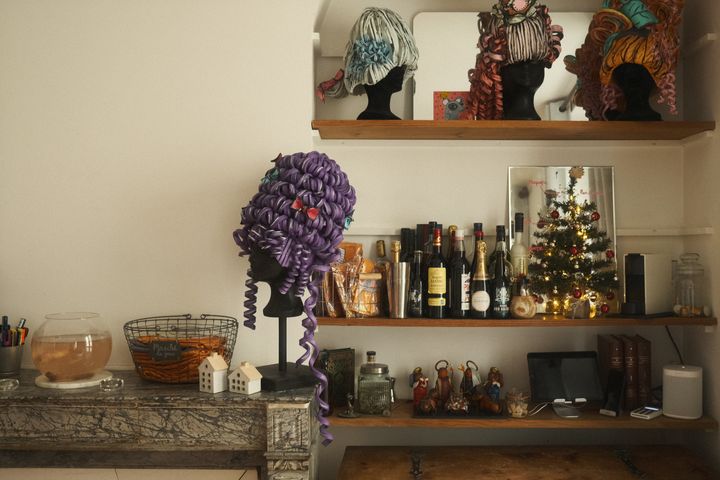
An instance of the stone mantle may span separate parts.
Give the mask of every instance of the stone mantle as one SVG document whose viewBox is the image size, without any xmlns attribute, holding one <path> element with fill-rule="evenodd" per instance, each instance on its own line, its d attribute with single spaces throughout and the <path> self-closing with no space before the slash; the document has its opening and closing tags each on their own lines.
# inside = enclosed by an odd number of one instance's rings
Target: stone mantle
<svg viewBox="0 0 720 480">
<path fill-rule="evenodd" d="M 262 392 L 248 396 L 224 392 L 215 395 L 199 392 L 197 384 L 172 385 L 141 380 L 134 371 L 112 372 L 124 381 L 124 388 L 107 393 L 96 387 L 74 390 L 43 389 L 34 385 L 38 371 L 24 370 L 20 377 L 20 387 L 12 392 L 0 392 L 0 460 L 5 467 L 134 467 L 258 468 L 261 478 L 287 477 L 290 469 L 300 479 L 314 479 L 316 474 L 315 464 L 318 433 L 312 387 L 282 392 Z"/>
</svg>

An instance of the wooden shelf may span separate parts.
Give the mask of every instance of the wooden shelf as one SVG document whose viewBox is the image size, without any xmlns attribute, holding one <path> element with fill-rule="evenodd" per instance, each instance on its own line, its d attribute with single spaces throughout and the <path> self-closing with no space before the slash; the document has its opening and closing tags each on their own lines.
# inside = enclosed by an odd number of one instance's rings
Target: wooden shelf
<svg viewBox="0 0 720 480">
<path fill-rule="evenodd" d="M 704 416 L 696 420 L 682 420 L 661 416 L 651 420 L 634 419 L 627 414 L 616 417 L 601 416 L 595 408 L 582 409 L 582 415 L 575 419 L 565 419 L 557 416 L 549 405 L 537 415 L 520 419 L 505 416 L 472 418 L 453 417 L 431 418 L 412 418 L 412 403 L 407 400 L 400 400 L 398 405 L 389 417 L 379 416 L 363 416 L 356 418 L 342 418 L 334 415 L 330 417 L 331 427 L 402 428 L 406 427 L 427 428 L 478 428 L 501 429 L 617 429 L 650 430 L 668 429 L 673 430 L 694 430 L 717 431 L 719 422 L 710 417 Z"/>
<path fill-rule="evenodd" d="M 319 131 L 321 139 L 440 140 L 649 140 L 664 140 L 675 141 L 682 140 L 697 134 L 715 129 L 715 121 L 695 122 L 679 121 L 657 122 L 635 122 L 531 121 L 505 120 L 483 121 L 461 120 L 450 121 L 414 120 L 313 120 L 312 128 Z"/>
<path fill-rule="evenodd" d="M 397 319 L 376 317 L 372 318 L 344 318 L 318 317 L 318 324 L 326 326 L 365 327 L 507 327 L 592 327 L 615 326 L 717 326 L 717 318 L 711 317 L 657 317 L 653 318 L 633 317 L 600 317 L 589 319 L 571 319 L 560 317 L 539 315 L 531 319 L 441 319 L 415 318 Z"/>
</svg>

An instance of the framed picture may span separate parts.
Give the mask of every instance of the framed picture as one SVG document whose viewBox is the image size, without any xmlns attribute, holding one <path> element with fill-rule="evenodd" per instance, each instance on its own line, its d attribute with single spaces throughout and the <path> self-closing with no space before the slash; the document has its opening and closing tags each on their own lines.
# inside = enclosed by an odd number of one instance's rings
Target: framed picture
<svg viewBox="0 0 720 480">
<path fill-rule="evenodd" d="M 327 400 L 332 410 L 335 407 L 343 407 L 347 405 L 346 395 L 349 393 L 354 395 L 355 375 L 355 352 L 353 348 L 343 348 L 339 349 L 322 349 L 318 358 L 318 366 L 326 375 L 328 379 L 328 385 Z"/>
<path fill-rule="evenodd" d="M 435 91 L 433 94 L 433 106 L 434 104 L 433 117 L 434 120 L 457 120 L 461 118 L 461 115 L 464 111 L 467 104 L 469 92 L 465 91 Z"/>
</svg>

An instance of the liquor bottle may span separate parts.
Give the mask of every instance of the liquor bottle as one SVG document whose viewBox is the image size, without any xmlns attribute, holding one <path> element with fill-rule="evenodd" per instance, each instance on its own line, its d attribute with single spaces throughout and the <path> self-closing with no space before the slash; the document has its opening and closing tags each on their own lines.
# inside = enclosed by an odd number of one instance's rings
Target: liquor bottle
<svg viewBox="0 0 720 480">
<path fill-rule="evenodd" d="M 414 250 L 423 250 L 425 242 L 427 238 L 428 228 L 428 224 L 416 224 L 415 241 L 415 245 Z"/>
<path fill-rule="evenodd" d="M 478 258 L 477 255 L 477 248 L 479 243 L 484 241 L 483 223 L 474 223 L 473 226 L 474 231 L 473 236 L 474 240 L 473 251 L 474 256 L 471 265 L 471 272 L 475 272 L 477 265 Z"/>
<path fill-rule="evenodd" d="M 524 217 L 523 213 L 516 213 L 514 219 L 514 240 L 512 248 L 510 250 L 510 258 L 513 268 L 513 273 L 516 280 L 519 276 L 527 277 L 528 271 L 529 256 L 527 247 L 524 242 L 523 236 L 524 228 Z"/>
<path fill-rule="evenodd" d="M 448 296 L 450 304 L 449 311 L 450 318 L 463 318 L 467 317 L 470 309 L 470 278 L 471 274 L 470 265 L 465 256 L 464 239 L 464 230 L 458 228 L 454 233 L 455 241 L 455 245 L 453 249 L 453 255 L 449 262 L 450 269 L 448 287 Z"/>
<path fill-rule="evenodd" d="M 411 272 L 410 283 L 408 298 L 408 312 L 410 316 L 418 318 L 423 316 L 423 305 L 424 287 L 422 269 L 422 264 L 423 254 L 422 250 L 415 250 L 414 255 Z"/>
<path fill-rule="evenodd" d="M 389 305 L 390 318 L 406 318 L 407 314 L 408 292 L 410 276 L 410 263 L 401 261 L 401 242 L 396 240 L 391 242 L 391 261 L 387 285 Z"/>
<path fill-rule="evenodd" d="M 382 276 L 381 282 L 378 294 L 379 298 L 379 304 L 381 316 L 387 316 L 389 313 L 389 301 L 388 297 L 387 284 L 389 277 L 390 263 L 386 255 L 385 244 L 384 240 L 376 240 L 376 250 L 375 271 L 381 274 Z"/>
<path fill-rule="evenodd" d="M 400 260 L 402 262 L 406 262 L 411 263 L 413 260 L 413 253 L 415 249 L 415 231 L 410 228 L 401 228 L 401 237 L 400 241 L 401 245 Z"/>
<path fill-rule="evenodd" d="M 492 312 L 494 318 L 509 318 L 510 312 L 511 291 L 512 265 L 508 259 L 506 244 L 505 225 L 498 225 L 496 229 L 496 248 L 493 254 L 492 271 Z"/>
<path fill-rule="evenodd" d="M 442 230 L 436 227 L 434 231 L 433 240 L 433 254 L 428 262 L 427 273 L 428 278 L 426 291 L 428 310 L 428 318 L 444 319 L 447 305 L 447 265 L 442 253 Z"/>
<path fill-rule="evenodd" d="M 473 274 L 471 286 L 471 295 L 470 316 L 473 318 L 490 318 L 491 297 L 490 294 L 491 284 L 486 264 L 487 245 L 482 239 L 476 242 L 475 249 L 475 258 L 477 262 Z"/>
</svg>

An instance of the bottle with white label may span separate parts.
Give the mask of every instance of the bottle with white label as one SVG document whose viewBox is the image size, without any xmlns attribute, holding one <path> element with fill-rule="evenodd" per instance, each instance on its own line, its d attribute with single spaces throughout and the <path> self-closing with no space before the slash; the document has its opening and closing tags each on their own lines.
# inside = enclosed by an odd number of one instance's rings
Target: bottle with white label
<svg viewBox="0 0 720 480">
<path fill-rule="evenodd" d="M 428 280 L 426 290 L 427 295 L 428 313 L 429 318 L 441 319 L 446 317 L 447 303 L 447 265 L 442 253 L 442 238 L 441 229 L 436 227 L 433 234 L 433 252 L 428 262 L 427 275 Z"/>
<path fill-rule="evenodd" d="M 523 239 L 524 227 L 524 214 L 519 212 L 514 215 L 514 239 L 512 248 L 510 250 L 510 259 L 512 264 L 515 283 L 522 283 L 528 274 L 528 268 L 529 258 L 528 249 Z M 515 290 L 519 290 L 518 286 Z"/>
<path fill-rule="evenodd" d="M 449 315 L 452 318 L 465 318 L 469 315 L 470 305 L 470 290 L 471 274 L 470 265 L 466 258 L 464 243 L 464 230 L 458 229 L 454 232 L 455 241 L 452 258 L 449 261 L 449 273 L 448 296 L 450 304 Z"/>
<path fill-rule="evenodd" d="M 475 318 L 490 318 L 491 299 L 490 294 L 490 283 L 486 263 L 487 246 L 483 239 L 475 242 L 475 253 L 476 265 L 471 284 L 470 301 L 470 317 Z"/>
</svg>

